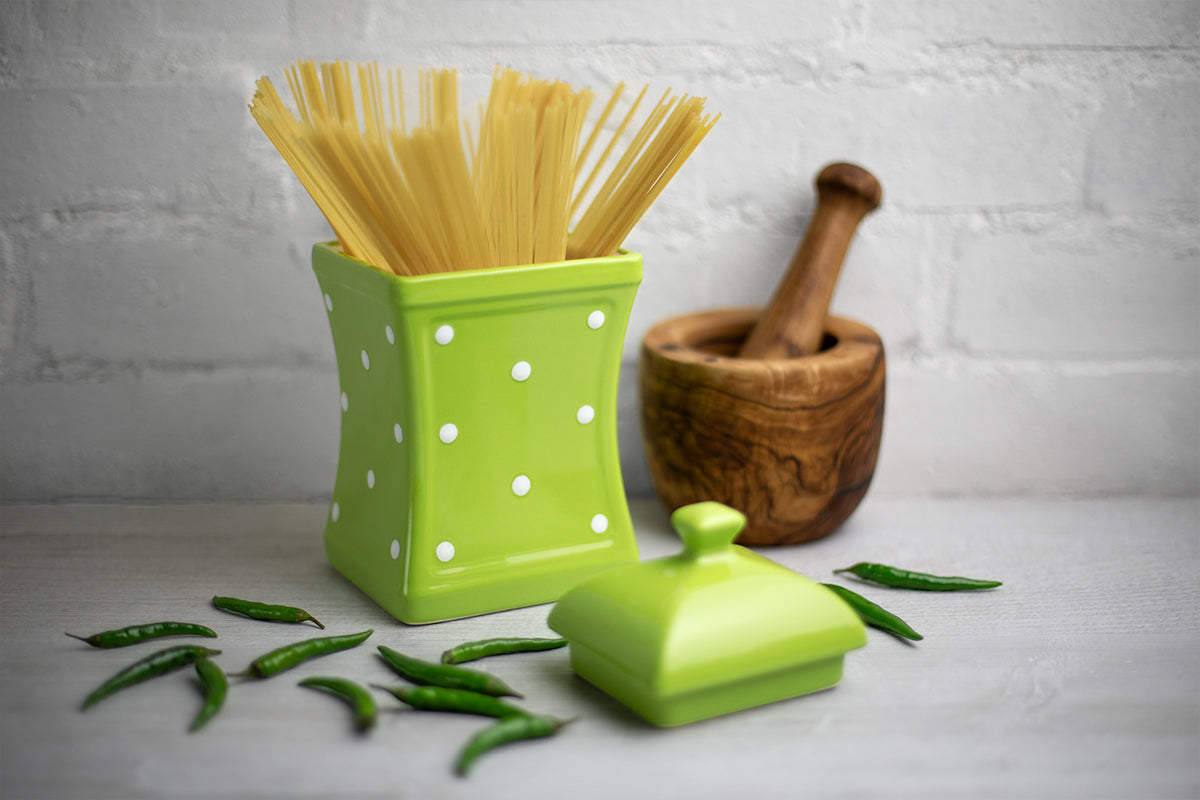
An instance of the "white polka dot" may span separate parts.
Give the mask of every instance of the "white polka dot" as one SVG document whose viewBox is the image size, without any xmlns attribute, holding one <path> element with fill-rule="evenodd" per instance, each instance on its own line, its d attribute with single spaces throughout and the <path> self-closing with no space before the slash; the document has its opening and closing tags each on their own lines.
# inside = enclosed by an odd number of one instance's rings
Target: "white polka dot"
<svg viewBox="0 0 1200 800">
<path fill-rule="evenodd" d="M 449 325 L 442 325 L 435 331 L 435 340 L 442 345 L 447 345 L 453 340 L 455 333 L 453 327 Z"/>
<path fill-rule="evenodd" d="M 511 374 L 515 381 L 522 382 L 529 378 L 531 373 L 531 365 L 525 361 L 519 361 L 512 367 Z"/>
<path fill-rule="evenodd" d="M 366 350 L 362 350 L 361 354 L 361 358 L 364 369 L 369 370 L 370 368 L 370 359 L 368 354 Z"/>
<path fill-rule="evenodd" d="M 340 516 L 340 507 L 338 503 L 334 502 L 331 508 L 331 517 L 332 521 L 337 522 Z"/>
<path fill-rule="evenodd" d="M 374 488 L 375 482 L 375 474 L 372 470 L 368 470 L 367 475 L 367 484 L 369 488 Z"/>
<path fill-rule="evenodd" d="M 389 344 L 395 344 L 395 336 L 394 331 L 390 325 L 385 325 L 385 334 Z"/>
<path fill-rule="evenodd" d="M 331 312 L 333 309 L 333 303 L 331 298 L 329 294 L 325 292 L 324 297 L 324 301 L 327 311 Z"/>
<path fill-rule="evenodd" d="M 450 541 L 441 541 L 436 548 L 436 555 L 439 560 L 443 562 L 449 562 L 455 556 L 455 547 Z"/>
<path fill-rule="evenodd" d="M 398 423 L 394 425 L 394 429 L 393 431 L 395 439 L 397 443 L 403 443 L 403 431 L 401 425 Z"/>
<path fill-rule="evenodd" d="M 585 404 L 578 409 L 577 414 L 577 419 L 580 424 L 589 424 L 594 418 L 595 413 L 593 407 Z"/>
<path fill-rule="evenodd" d="M 348 411 L 348 397 L 346 393 L 342 391 L 341 398 L 341 404 L 343 412 Z"/>
<path fill-rule="evenodd" d="M 592 329 L 599 329 L 605 323 L 605 314 L 600 310 L 595 310 L 588 315 L 587 322 L 588 326 Z"/>
<path fill-rule="evenodd" d="M 393 539 L 390 546 L 390 555 L 393 560 L 398 559 L 400 551 L 400 544 L 397 539 Z"/>
<path fill-rule="evenodd" d="M 512 491 L 518 496 L 524 496 L 531 490 L 531 481 L 526 475 L 519 475 L 512 481 Z"/>
<path fill-rule="evenodd" d="M 446 443 L 451 443 L 455 441 L 458 435 L 458 431 L 457 426 L 451 423 L 447 423 L 440 428 L 439 433 L 440 440 Z"/>
<path fill-rule="evenodd" d="M 608 520 L 606 516 L 602 514 L 596 514 L 591 521 L 591 527 L 594 532 L 598 534 L 603 533 L 608 529 Z"/>
</svg>

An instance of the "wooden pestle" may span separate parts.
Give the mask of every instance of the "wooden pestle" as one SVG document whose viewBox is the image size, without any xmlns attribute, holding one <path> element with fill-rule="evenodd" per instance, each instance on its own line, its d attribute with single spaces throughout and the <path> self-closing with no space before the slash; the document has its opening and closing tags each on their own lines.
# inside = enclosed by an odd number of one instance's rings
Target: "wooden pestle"
<svg viewBox="0 0 1200 800">
<path fill-rule="evenodd" d="M 827 314 L 841 267 L 857 227 L 866 214 L 878 207 L 882 199 L 882 189 L 877 179 L 865 169 L 849 163 L 833 163 L 821 170 L 816 179 L 817 199 L 816 210 L 806 232 L 768 306 L 745 340 L 737 357 L 747 359 L 782 359 L 802 357 L 818 352 L 821 346 Z"/>
</svg>

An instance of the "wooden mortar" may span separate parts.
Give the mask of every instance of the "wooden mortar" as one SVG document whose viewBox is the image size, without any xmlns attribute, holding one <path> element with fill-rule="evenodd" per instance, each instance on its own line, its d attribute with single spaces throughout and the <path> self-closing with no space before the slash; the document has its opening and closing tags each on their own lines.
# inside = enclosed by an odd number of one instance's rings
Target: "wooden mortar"
<svg viewBox="0 0 1200 800">
<path fill-rule="evenodd" d="M 827 166 L 817 178 L 818 208 L 769 307 L 719 309 L 669 319 L 654 326 L 644 337 L 639 368 L 643 442 L 655 493 L 669 510 L 694 502 L 716 500 L 741 511 L 749 520 L 737 542 L 748 545 L 783 545 L 810 541 L 828 535 L 843 523 L 865 495 L 873 476 L 881 439 L 885 394 L 885 356 L 881 337 L 862 323 L 826 314 L 837 276 L 858 224 L 882 199 L 878 182 L 866 171 L 847 163 Z"/>
</svg>

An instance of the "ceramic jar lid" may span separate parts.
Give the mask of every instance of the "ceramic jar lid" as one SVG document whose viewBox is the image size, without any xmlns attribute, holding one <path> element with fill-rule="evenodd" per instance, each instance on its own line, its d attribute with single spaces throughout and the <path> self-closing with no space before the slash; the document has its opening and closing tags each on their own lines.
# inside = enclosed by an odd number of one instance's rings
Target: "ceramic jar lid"
<svg viewBox="0 0 1200 800">
<path fill-rule="evenodd" d="M 548 625 L 570 641 L 572 666 L 579 675 L 610 694 L 656 725 L 677 725 L 827 688 L 840 680 L 843 654 L 866 643 L 863 625 L 853 610 L 826 588 L 743 547 L 731 544 L 746 522 L 742 513 L 716 502 L 704 502 L 679 508 L 670 519 L 684 543 L 684 551 L 672 556 L 608 570 L 570 589 L 551 610 Z"/>
</svg>

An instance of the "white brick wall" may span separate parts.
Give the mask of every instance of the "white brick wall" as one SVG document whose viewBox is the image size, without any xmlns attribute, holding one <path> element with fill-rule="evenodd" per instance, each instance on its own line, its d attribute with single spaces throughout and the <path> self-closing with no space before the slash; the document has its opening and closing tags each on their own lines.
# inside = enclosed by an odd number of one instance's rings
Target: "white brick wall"
<svg viewBox="0 0 1200 800">
<path fill-rule="evenodd" d="M 648 326 L 670 314 L 767 299 L 813 210 L 812 177 L 829 160 L 853 160 L 874 171 L 885 187 L 885 206 L 863 224 L 844 271 L 833 309 L 876 326 L 889 348 L 889 403 L 876 492 L 898 494 L 1195 494 L 1200 488 L 1200 12 L 1198 0 L 821 0 L 612 2 L 539 0 L 75 2 L 8 0 L 0 12 L 0 502 L 75 499 L 316 499 L 332 488 L 338 432 L 337 383 L 329 334 L 308 260 L 309 246 L 329 234 L 319 214 L 245 110 L 255 79 L 303 57 L 460 67 L 463 98 L 480 97 L 497 62 L 604 90 L 621 78 L 705 95 L 724 118 L 627 244 L 646 256 L 646 273 L 628 333 L 620 399 L 621 443 L 627 487 L 639 495 L 651 491 L 639 446 L 635 382 L 637 345 Z"/>
</svg>

